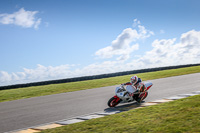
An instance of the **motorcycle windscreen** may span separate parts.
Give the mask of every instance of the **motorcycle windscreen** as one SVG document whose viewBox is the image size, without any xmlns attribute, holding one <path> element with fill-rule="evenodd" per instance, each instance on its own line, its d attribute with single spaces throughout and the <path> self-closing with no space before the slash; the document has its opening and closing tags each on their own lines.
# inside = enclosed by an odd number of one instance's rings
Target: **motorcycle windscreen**
<svg viewBox="0 0 200 133">
<path fill-rule="evenodd" d="M 131 93 L 134 93 L 136 90 L 136 88 L 131 85 L 127 85 L 126 88 L 127 91 Z"/>
</svg>

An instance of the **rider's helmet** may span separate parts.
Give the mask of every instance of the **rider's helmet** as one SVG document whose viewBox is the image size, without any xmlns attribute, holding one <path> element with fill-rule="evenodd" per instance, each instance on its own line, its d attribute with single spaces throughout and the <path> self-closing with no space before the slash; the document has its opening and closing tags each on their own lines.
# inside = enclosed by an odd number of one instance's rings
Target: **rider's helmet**
<svg viewBox="0 0 200 133">
<path fill-rule="evenodd" d="M 135 85 L 138 81 L 138 77 L 136 76 L 132 76 L 130 80 L 131 83 Z"/>
</svg>

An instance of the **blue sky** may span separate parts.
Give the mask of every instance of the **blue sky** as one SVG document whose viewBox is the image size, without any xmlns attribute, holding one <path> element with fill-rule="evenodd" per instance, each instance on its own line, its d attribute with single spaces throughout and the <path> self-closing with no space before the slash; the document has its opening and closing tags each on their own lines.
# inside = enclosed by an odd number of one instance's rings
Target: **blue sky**
<svg viewBox="0 0 200 133">
<path fill-rule="evenodd" d="M 0 86 L 5 85 L 49 80 L 107 73 L 145 68 L 195 63 L 200 63 L 200 19 L 199 15 L 200 9 L 200 0 L 168 0 L 168 1 L 154 0 L 76 0 L 0 0 Z"/>
</svg>

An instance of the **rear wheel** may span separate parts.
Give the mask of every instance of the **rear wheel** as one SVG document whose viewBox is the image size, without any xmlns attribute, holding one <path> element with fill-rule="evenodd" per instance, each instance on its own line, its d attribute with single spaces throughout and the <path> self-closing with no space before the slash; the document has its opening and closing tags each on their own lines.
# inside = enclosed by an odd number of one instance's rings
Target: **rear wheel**
<svg viewBox="0 0 200 133">
<path fill-rule="evenodd" d="M 120 100 L 116 99 L 118 98 L 113 97 L 111 98 L 110 99 L 107 104 L 108 104 L 109 107 L 115 107 L 118 103 L 119 105 Z"/>
</svg>

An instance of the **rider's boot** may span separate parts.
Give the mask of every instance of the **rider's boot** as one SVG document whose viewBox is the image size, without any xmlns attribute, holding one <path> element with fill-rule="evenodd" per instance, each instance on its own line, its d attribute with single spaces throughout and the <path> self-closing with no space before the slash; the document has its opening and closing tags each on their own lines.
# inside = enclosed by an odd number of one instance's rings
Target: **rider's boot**
<svg viewBox="0 0 200 133">
<path fill-rule="evenodd" d="M 138 104 L 140 104 L 142 100 L 140 100 L 142 99 L 138 97 L 136 100 Z"/>
<path fill-rule="evenodd" d="M 135 99 L 135 102 L 136 100 L 139 105 L 141 102 L 141 97 L 140 99 L 138 94 L 137 94 L 133 96 L 133 99 Z"/>
</svg>

